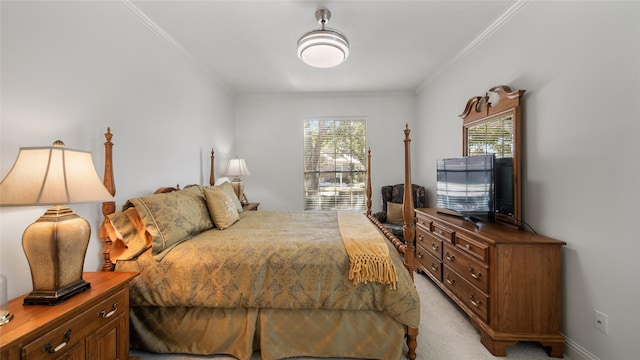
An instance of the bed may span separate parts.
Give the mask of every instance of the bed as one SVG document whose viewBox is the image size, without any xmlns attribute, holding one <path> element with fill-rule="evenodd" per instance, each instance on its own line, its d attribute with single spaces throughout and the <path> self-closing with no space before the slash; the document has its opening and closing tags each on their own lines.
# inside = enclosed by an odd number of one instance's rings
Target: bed
<svg viewBox="0 0 640 360">
<path fill-rule="evenodd" d="M 406 342 L 408 359 L 415 359 L 420 312 L 420 301 L 413 282 L 415 241 L 414 210 L 410 191 L 403 196 L 404 242 L 397 239 L 371 213 L 371 150 L 367 160 L 367 214 L 345 211 L 297 212 L 244 211 L 228 182 L 214 186 L 214 153 L 212 149 L 210 186 L 165 187 L 148 196 L 129 199 L 117 212 L 115 202 L 103 203 L 104 220 L 99 235 L 105 241 L 103 271 L 139 272 L 130 289 L 130 340 L 133 348 L 159 353 L 224 354 L 247 360 L 258 349 L 265 360 L 304 356 L 379 359 L 400 359 Z M 106 132 L 104 185 L 115 195 L 111 134 L 109 128 Z M 410 163 L 410 131 L 407 125 L 404 131 L 405 163 L 405 184 L 411 184 Z"/>
</svg>

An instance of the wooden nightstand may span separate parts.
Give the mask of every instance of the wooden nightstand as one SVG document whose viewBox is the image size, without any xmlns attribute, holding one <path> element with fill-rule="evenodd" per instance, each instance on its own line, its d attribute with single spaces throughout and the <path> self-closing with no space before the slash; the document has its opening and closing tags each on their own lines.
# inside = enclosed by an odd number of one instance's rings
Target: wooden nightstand
<svg viewBox="0 0 640 360">
<path fill-rule="evenodd" d="M 91 284 L 91 289 L 74 296 L 55 306 L 41 305 L 23 305 L 24 295 L 8 302 L 8 309 L 14 316 L 11 322 L 0 327 L 0 359 L 55 359 L 59 358 L 72 359 L 129 359 L 129 283 L 138 273 L 107 272 L 83 273 L 83 278 Z"/>
<path fill-rule="evenodd" d="M 257 211 L 260 204 L 261 203 L 249 203 L 244 205 L 243 206 L 243 210 L 246 211 Z"/>
</svg>

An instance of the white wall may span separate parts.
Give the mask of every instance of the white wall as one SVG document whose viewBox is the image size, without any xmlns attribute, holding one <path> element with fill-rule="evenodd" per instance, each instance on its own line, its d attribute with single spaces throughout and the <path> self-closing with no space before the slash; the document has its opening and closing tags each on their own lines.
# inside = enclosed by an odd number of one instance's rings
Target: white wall
<svg viewBox="0 0 640 360">
<path fill-rule="evenodd" d="M 523 167 L 524 217 L 538 232 L 568 242 L 563 250 L 564 304 L 563 331 L 569 341 L 567 352 L 572 359 L 629 359 L 637 357 L 640 328 L 640 270 L 638 258 L 640 251 L 640 192 L 636 189 L 640 181 L 640 150 L 637 145 L 640 132 L 640 2 L 530 2 L 496 33 L 425 85 L 418 98 L 418 123 L 415 137 L 418 162 L 433 165 L 436 159 L 461 154 L 461 121 L 458 117 L 470 97 L 482 94 L 494 85 L 509 85 L 514 89 L 525 89 L 524 104 Z M 414 177 L 429 186 L 433 206 L 435 177 L 433 166 L 414 168 Z M 609 335 L 599 332 L 593 327 L 594 308 L 609 316 Z"/>
<path fill-rule="evenodd" d="M 112 128 L 117 207 L 121 205 L 127 198 L 151 192 L 160 186 L 206 182 L 208 178 L 210 148 L 215 145 L 219 157 L 228 157 L 234 145 L 234 100 L 231 94 L 185 56 L 152 32 L 124 6 L 118 2 L 11 2 L 1 1 L 1 63 L 2 67 L 0 129 L 1 150 L 0 177 L 4 177 L 10 169 L 21 146 L 45 146 L 60 138 L 68 147 L 92 151 L 98 175 L 103 176 L 105 131 L 108 126 Z M 21 236 L 26 227 L 44 213 L 46 207 L 0 208 L 0 272 L 8 277 L 10 299 L 31 290 L 31 279 L 27 262 L 21 247 Z M 92 228 L 92 236 L 85 262 L 85 271 L 96 271 L 100 268 L 102 244 L 97 235 L 102 218 L 100 204 L 70 205 L 74 211 L 88 220 Z"/>
<path fill-rule="evenodd" d="M 372 153 L 372 165 L 373 211 L 381 210 L 380 186 L 404 182 L 403 145 L 405 124 L 412 128 L 415 121 L 415 96 L 411 94 L 282 94 L 278 95 L 239 95 L 237 102 L 237 155 L 245 158 L 252 175 L 243 178 L 248 199 L 252 202 L 261 202 L 260 209 L 284 211 L 303 210 L 303 119 L 313 117 L 365 117 L 367 121 L 367 144 Z"/>
</svg>

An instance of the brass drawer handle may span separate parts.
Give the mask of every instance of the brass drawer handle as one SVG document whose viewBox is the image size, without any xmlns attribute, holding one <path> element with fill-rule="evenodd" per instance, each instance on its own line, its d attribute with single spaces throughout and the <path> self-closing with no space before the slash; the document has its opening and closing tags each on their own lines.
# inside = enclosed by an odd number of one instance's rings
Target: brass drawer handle
<svg viewBox="0 0 640 360">
<path fill-rule="evenodd" d="M 481 273 L 479 272 L 475 273 L 473 267 L 471 267 L 469 268 L 470 274 L 471 276 L 476 279 L 480 279 L 481 277 Z"/>
<path fill-rule="evenodd" d="M 433 272 L 437 271 L 437 267 L 432 263 L 431 265 L 431 269 Z"/>
<path fill-rule="evenodd" d="M 418 240 L 422 242 L 424 239 L 422 235 L 418 235 Z"/>
<path fill-rule="evenodd" d="M 480 300 L 475 300 L 473 294 L 470 294 L 470 302 L 476 307 L 480 307 L 482 303 Z"/>
<path fill-rule="evenodd" d="M 455 282 L 456 281 L 452 279 L 447 275 L 445 280 L 448 284 L 453 285 Z"/>
<path fill-rule="evenodd" d="M 438 251 L 439 250 L 439 246 L 438 246 L 434 243 L 433 242 L 431 246 L 434 251 Z"/>
<path fill-rule="evenodd" d="M 108 318 L 109 318 L 115 314 L 117 310 L 118 303 L 116 301 L 112 306 L 112 310 L 109 312 L 108 313 L 104 310 L 103 309 L 100 313 L 100 316 L 105 319 Z"/>
<path fill-rule="evenodd" d="M 45 344 L 43 347 L 43 352 L 45 351 L 49 353 L 49 354 L 53 354 L 61 350 L 62 349 L 69 343 L 71 334 L 71 329 L 69 329 L 64 333 L 64 337 L 63 342 L 58 345 L 54 347 L 49 343 Z"/>
<path fill-rule="evenodd" d="M 423 257 L 422 253 L 418 252 L 417 254 L 417 258 L 422 259 Z"/>
<path fill-rule="evenodd" d="M 451 255 L 448 251 L 445 256 L 447 260 L 451 261 L 455 261 L 455 255 Z"/>
</svg>

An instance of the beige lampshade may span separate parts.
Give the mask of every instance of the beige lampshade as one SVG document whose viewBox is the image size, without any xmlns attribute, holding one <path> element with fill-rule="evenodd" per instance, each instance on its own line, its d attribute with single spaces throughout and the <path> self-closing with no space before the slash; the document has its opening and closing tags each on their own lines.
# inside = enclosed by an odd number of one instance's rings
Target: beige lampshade
<svg viewBox="0 0 640 360">
<path fill-rule="evenodd" d="M 25 147 L 21 148 L 16 161 L 12 168 L 0 185 L 0 206 L 55 205 L 77 203 L 112 201 L 113 197 L 102 183 L 95 169 L 90 152 L 65 148 L 63 142 L 55 142 L 60 145 L 45 147 Z"/>
<path fill-rule="evenodd" d="M 229 160 L 228 169 L 226 175 L 228 176 L 232 176 L 236 177 L 241 176 L 245 176 L 250 175 L 248 168 L 244 159 L 236 158 Z"/>
</svg>

